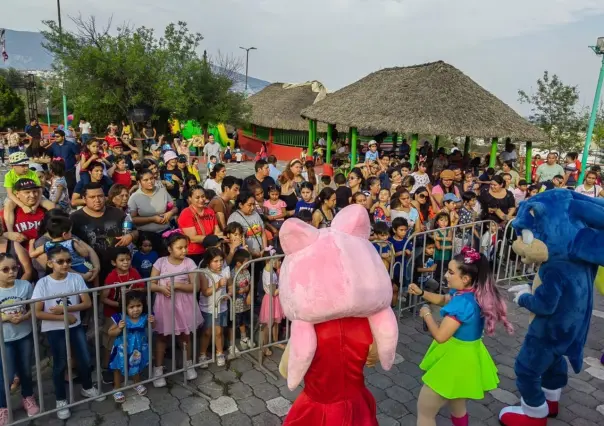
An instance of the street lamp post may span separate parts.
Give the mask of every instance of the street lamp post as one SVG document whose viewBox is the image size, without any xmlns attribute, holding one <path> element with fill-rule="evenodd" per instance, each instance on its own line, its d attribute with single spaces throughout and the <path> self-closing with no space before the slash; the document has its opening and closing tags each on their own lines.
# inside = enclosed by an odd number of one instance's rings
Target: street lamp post
<svg viewBox="0 0 604 426">
<path fill-rule="evenodd" d="M 249 54 L 250 50 L 257 50 L 257 48 L 253 47 L 246 48 L 244 47 L 240 47 L 240 49 L 246 50 L 246 64 L 245 83 L 245 90 L 247 93 L 248 85 L 248 72 L 249 58 Z"/>
<path fill-rule="evenodd" d="M 62 95 L 63 108 L 64 122 L 64 128 L 66 132 L 68 125 L 67 114 L 67 102 L 64 85 L 64 81 L 61 81 Z M 62 34 L 62 30 L 61 9 L 60 0 L 57 0 L 58 23 L 61 40 L 61 46 L 63 46 Z"/>
<path fill-rule="evenodd" d="M 579 178 L 578 183 L 582 184 L 584 179 L 589 153 L 590 146 L 598 110 L 602 87 L 604 80 L 604 37 L 598 38 L 596 46 L 589 46 L 597 55 L 602 55 L 602 62 L 595 94 L 586 136 L 586 140 L 582 157 L 582 166 Z"/>
</svg>

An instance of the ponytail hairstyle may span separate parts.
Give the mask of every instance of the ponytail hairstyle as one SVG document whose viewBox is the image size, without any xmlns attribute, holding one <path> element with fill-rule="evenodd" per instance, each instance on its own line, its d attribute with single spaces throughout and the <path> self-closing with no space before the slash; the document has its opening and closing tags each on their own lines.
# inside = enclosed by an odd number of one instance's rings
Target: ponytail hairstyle
<svg viewBox="0 0 604 426">
<path fill-rule="evenodd" d="M 507 317 L 507 307 L 504 299 L 495 285 L 495 281 L 493 277 L 488 259 L 483 254 L 479 254 L 476 250 L 466 246 L 453 259 L 457 264 L 461 275 L 470 276 L 476 300 L 481 309 L 481 313 L 485 320 L 485 331 L 489 336 L 494 334 L 496 324 L 501 321 L 509 334 L 513 333 L 514 329 Z"/>
<path fill-rule="evenodd" d="M 329 187 L 326 187 L 321 190 L 316 199 L 315 210 L 320 210 L 323 206 L 325 202 L 335 194 L 335 190 Z"/>
<path fill-rule="evenodd" d="M 314 168 L 315 165 L 313 161 L 306 161 L 304 165 L 305 170 L 306 169 L 308 177 L 308 182 L 312 183 L 313 185 L 317 185 L 317 180 Z"/>
<path fill-rule="evenodd" d="M 224 164 L 219 163 L 215 165 L 210 173 L 210 178 L 215 180 L 217 173 L 226 168 Z"/>
<path fill-rule="evenodd" d="M 361 189 L 365 189 L 365 179 L 361 169 L 356 167 L 352 169 L 348 175 L 348 177 L 349 177 L 351 173 L 359 179 L 359 188 Z"/>
<path fill-rule="evenodd" d="M 53 176 L 60 177 L 64 177 L 65 175 L 65 162 L 63 158 L 53 158 L 49 165 L 49 168 Z"/>
</svg>

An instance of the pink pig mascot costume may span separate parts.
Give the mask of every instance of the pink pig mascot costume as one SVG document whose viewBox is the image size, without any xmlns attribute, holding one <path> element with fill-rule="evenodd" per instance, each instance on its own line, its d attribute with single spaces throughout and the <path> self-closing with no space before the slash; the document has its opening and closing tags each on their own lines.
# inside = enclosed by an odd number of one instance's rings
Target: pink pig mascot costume
<svg viewBox="0 0 604 426">
<path fill-rule="evenodd" d="M 286 256 L 282 265 L 279 280 L 280 303 L 288 319 L 292 321 L 291 337 L 281 362 L 280 371 L 287 379 L 288 387 L 293 390 L 304 380 L 304 389 L 293 405 L 284 423 L 288 426 L 378 426 L 375 400 L 364 384 L 363 367 L 376 362 L 376 354 L 385 370 L 390 369 L 394 360 L 398 336 L 397 320 L 390 306 L 392 295 L 391 281 L 378 253 L 369 241 L 370 225 L 366 209 L 359 205 L 351 205 L 342 210 L 334 219 L 330 228 L 317 229 L 297 219 L 291 219 L 285 222 L 280 232 L 281 243 Z"/>
</svg>

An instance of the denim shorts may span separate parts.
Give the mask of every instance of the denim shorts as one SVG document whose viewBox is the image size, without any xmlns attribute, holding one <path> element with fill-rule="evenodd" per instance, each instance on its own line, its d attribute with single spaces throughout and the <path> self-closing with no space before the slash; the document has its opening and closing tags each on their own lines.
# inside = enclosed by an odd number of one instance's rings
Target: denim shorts
<svg viewBox="0 0 604 426">
<path fill-rule="evenodd" d="M 228 321 L 228 311 L 224 311 L 226 312 L 219 313 L 217 317 L 216 316 L 216 321 L 215 326 L 226 327 L 227 327 Z M 204 322 L 203 327 L 204 329 L 209 328 L 212 326 L 213 316 L 211 313 L 202 312 L 202 314 Z"/>
</svg>

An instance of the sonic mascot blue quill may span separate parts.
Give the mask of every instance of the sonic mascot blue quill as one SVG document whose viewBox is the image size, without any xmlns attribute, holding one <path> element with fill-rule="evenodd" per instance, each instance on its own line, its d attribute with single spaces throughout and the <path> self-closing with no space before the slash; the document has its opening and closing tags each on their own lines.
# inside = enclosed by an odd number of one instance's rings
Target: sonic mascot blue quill
<svg viewBox="0 0 604 426">
<path fill-rule="evenodd" d="M 564 189 L 547 191 L 521 203 L 513 225 L 519 237 L 512 247 L 525 263 L 539 263 L 540 267 L 531 287 L 518 286 L 509 290 L 517 292 L 514 301 L 531 313 L 531 321 L 525 340 L 516 360 L 515 367 L 518 388 L 522 398 L 520 406 L 503 408 L 498 418 L 503 426 L 546 426 L 548 417 L 555 417 L 558 413 L 558 404 L 562 390 L 568 384 L 567 357 L 575 373 L 581 372 L 583 360 L 583 350 L 587 337 L 592 313 L 594 286 L 598 265 L 604 265 L 604 201 Z"/>
</svg>

